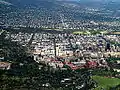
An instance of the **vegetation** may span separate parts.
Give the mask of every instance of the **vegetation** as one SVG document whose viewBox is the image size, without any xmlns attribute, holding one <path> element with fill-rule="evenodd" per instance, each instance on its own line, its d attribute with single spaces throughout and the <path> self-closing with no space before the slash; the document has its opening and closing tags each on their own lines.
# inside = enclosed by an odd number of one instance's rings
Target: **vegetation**
<svg viewBox="0 0 120 90">
<path fill-rule="evenodd" d="M 80 86 L 84 83 L 86 83 L 84 87 L 81 87 L 85 90 L 92 89 L 90 88 L 94 87 L 94 81 L 88 76 L 90 75 L 87 75 L 86 71 L 85 71 L 81 73 L 79 71 L 79 73 L 75 71 L 69 71 L 71 70 L 65 71 L 58 70 L 54 72 L 50 72 L 48 68 L 47 72 L 44 67 L 42 70 L 38 70 L 38 68 L 34 66 L 34 64 L 32 65 L 26 65 L 30 67 L 24 69 L 26 73 L 23 73 L 25 74 L 20 76 L 14 75 L 12 75 L 8 72 L 10 71 L 0 71 L 1 72 L 0 76 L 0 80 L 2 81 L 0 84 L 0 89 L 3 90 L 11 90 L 22 89 L 24 88 L 26 90 L 30 89 L 31 90 L 35 90 L 39 89 L 40 90 L 45 90 L 42 88 L 45 88 L 47 90 L 49 89 L 54 90 L 62 90 L 60 89 L 65 90 L 70 90 L 75 89 L 75 86 Z M 71 80 L 68 82 L 63 83 L 60 81 L 65 79 L 63 78 L 68 78 L 73 80 L 71 82 Z M 48 86 L 43 86 L 44 84 L 48 84 Z M 76 83 L 73 83 L 74 82 Z"/>
<path fill-rule="evenodd" d="M 120 60 L 120 58 L 118 57 L 110 57 L 106 60 L 109 61 L 115 61 Z"/>
<path fill-rule="evenodd" d="M 98 83 L 98 87 L 92 90 L 103 90 L 101 89 L 106 90 L 118 90 L 116 89 L 112 89 L 112 87 L 114 87 L 118 85 L 120 85 L 120 79 L 114 78 L 105 77 L 99 76 L 93 76 L 92 78 Z"/>
<path fill-rule="evenodd" d="M 76 30 L 78 31 L 74 31 L 73 34 L 77 34 L 86 35 L 90 35 L 103 34 L 108 34 L 108 31 L 98 30 L 84 30 L 86 31 L 80 30 Z"/>
<path fill-rule="evenodd" d="M 115 75 L 115 72 L 111 70 L 105 69 L 99 68 L 101 69 L 96 69 L 92 70 L 92 74 L 95 75 L 102 76 L 111 77 Z"/>
<path fill-rule="evenodd" d="M 25 61 L 26 61 L 27 55 L 27 48 L 26 48 L 22 46 L 17 42 L 13 42 L 9 39 L 4 38 L 6 37 L 6 33 L 8 32 L 4 32 L 4 34 L 3 32 L 1 36 L 0 34 L 0 47 L 1 51 L 0 55 L 1 53 L 3 57 L 4 56 L 6 61 L 18 62 L 22 62 L 21 63 Z"/>
<path fill-rule="evenodd" d="M 120 35 L 120 32 L 118 31 L 114 32 L 110 33 L 112 34 L 117 35 Z"/>
</svg>

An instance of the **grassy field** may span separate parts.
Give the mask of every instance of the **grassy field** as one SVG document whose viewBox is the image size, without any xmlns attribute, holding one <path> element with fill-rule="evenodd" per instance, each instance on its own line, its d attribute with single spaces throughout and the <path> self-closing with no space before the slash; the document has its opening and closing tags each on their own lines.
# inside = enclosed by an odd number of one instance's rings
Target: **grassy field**
<svg viewBox="0 0 120 90">
<path fill-rule="evenodd" d="M 92 90 L 101 90 L 101 88 L 104 88 L 104 90 L 109 90 L 109 87 L 113 87 L 120 84 L 120 79 L 115 78 L 111 78 L 98 76 L 93 76 L 92 78 L 98 83 L 98 87 Z"/>
<path fill-rule="evenodd" d="M 89 30 L 81 31 L 83 30 L 79 31 L 74 31 L 73 34 L 77 34 L 86 35 L 90 35 L 103 34 L 108 34 L 108 32 L 106 31 L 101 31 Z"/>
<path fill-rule="evenodd" d="M 116 31 L 118 32 L 113 32 L 113 34 L 120 35 L 120 32 Z"/>
</svg>

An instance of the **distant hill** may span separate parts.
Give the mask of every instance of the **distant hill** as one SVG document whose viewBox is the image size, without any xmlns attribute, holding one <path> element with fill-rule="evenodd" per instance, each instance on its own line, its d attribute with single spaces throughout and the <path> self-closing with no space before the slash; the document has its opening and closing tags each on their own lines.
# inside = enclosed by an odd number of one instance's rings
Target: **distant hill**
<svg viewBox="0 0 120 90">
<path fill-rule="evenodd" d="M 0 0 L 0 4 L 8 5 L 12 5 L 12 4 L 6 1 L 2 0 Z"/>
<path fill-rule="evenodd" d="M 1 3 L 4 4 L 13 5 L 18 7 L 22 7 L 27 5 L 40 6 L 47 8 L 50 8 L 56 6 L 60 6 L 65 3 L 67 4 L 65 5 L 70 4 L 72 3 L 73 4 L 79 4 L 81 6 L 86 6 L 90 7 L 88 6 L 92 7 L 90 6 L 95 7 L 103 7 L 103 5 L 111 3 L 115 3 L 118 2 L 116 3 L 120 2 L 120 0 L 0 0 L 0 5 Z"/>
<path fill-rule="evenodd" d="M 111 0 L 0 0 L 0 17 L 3 17 L 1 18 L 0 19 L 0 25 L 7 25 L 26 26 L 33 26 L 31 27 L 43 26 L 45 27 L 50 25 L 50 27 L 53 27 L 55 24 L 57 28 L 60 23 L 61 25 L 61 17 L 62 15 L 65 21 L 63 22 L 70 22 L 73 20 L 79 20 L 84 22 L 81 23 L 85 23 L 91 21 L 99 22 L 106 21 L 110 21 L 108 22 L 115 20 L 115 21 L 118 20 L 112 17 L 119 17 L 120 13 L 120 2 L 119 4 L 117 0 L 114 0 L 114 2 Z M 70 23 L 70 24 L 72 27 L 72 23 Z M 48 19 L 49 17 L 49 21 Z M 53 23 L 50 23 L 51 22 Z"/>
<path fill-rule="evenodd" d="M 21 7 L 27 5 L 31 5 L 40 6 L 43 5 L 41 6 L 46 6 L 46 7 L 54 4 L 54 1 L 48 0 L 3 0 L 10 3 L 14 5 L 14 6 Z"/>
</svg>

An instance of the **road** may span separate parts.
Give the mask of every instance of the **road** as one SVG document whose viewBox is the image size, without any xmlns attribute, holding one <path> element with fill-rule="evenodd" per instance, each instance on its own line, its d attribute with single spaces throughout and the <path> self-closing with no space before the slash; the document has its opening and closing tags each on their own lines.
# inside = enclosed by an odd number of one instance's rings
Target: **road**
<svg viewBox="0 0 120 90">
<path fill-rule="evenodd" d="M 33 33 L 31 37 L 31 38 L 28 43 L 28 46 L 29 48 L 32 43 L 33 39 L 35 35 L 35 33 Z"/>
</svg>

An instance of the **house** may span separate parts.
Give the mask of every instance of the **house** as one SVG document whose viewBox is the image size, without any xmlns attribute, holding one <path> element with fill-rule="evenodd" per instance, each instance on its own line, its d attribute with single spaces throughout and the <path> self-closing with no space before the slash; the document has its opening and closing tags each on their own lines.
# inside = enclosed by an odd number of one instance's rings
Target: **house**
<svg viewBox="0 0 120 90">
<path fill-rule="evenodd" d="M 5 62 L 0 62 L 0 69 L 5 70 L 9 70 L 11 66 L 11 63 Z"/>
</svg>

